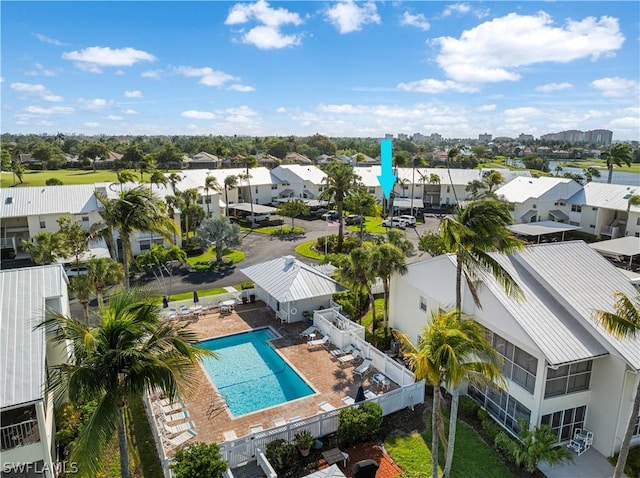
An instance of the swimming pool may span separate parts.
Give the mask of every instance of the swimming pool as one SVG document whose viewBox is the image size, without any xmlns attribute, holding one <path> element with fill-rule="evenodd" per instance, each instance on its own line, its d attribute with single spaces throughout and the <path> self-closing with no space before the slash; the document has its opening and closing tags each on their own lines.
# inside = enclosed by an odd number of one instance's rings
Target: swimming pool
<svg viewBox="0 0 640 478">
<path fill-rule="evenodd" d="M 204 357 L 202 361 L 204 368 L 226 402 L 232 415 L 239 416 L 313 394 L 314 391 L 296 371 L 266 342 L 278 336 L 270 327 L 250 331 L 200 342 L 199 347 L 217 352 L 219 358 Z"/>
</svg>

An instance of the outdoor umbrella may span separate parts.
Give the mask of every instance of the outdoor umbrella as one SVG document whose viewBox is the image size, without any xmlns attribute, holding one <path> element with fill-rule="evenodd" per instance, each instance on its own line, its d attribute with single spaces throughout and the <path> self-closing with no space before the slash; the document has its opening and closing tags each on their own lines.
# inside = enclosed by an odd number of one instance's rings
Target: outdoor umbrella
<svg viewBox="0 0 640 478">
<path fill-rule="evenodd" d="M 358 390 L 356 395 L 355 400 L 356 403 L 360 402 L 365 401 L 365 396 L 363 387 L 361 385 Z"/>
<path fill-rule="evenodd" d="M 194 303 L 198 303 L 199 301 L 199 299 L 197 291 L 194 291 L 193 294 L 193 301 Z"/>
</svg>

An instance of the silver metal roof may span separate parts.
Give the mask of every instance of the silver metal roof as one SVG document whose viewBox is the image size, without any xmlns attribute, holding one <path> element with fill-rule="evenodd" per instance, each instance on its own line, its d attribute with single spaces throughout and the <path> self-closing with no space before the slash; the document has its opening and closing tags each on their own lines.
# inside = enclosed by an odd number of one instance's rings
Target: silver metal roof
<svg viewBox="0 0 640 478">
<path fill-rule="evenodd" d="M 529 236 L 535 236 L 563 232 L 580 229 L 580 227 L 553 221 L 540 221 L 540 222 L 517 224 L 507 226 L 508 229 L 517 234 Z"/>
<path fill-rule="evenodd" d="M 297 260 L 292 256 L 285 256 L 240 269 L 240 271 L 279 302 L 288 302 L 329 295 L 347 290 L 344 286 L 313 268 Z"/>
<path fill-rule="evenodd" d="M 46 348 L 44 330 L 33 328 L 45 318 L 45 299 L 62 296 L 67 286 L 67 280 L 62 265 L 52 265 L 0 271 L 0 368 L 0 408 L 36 401 L 43 398 L 43 388 L 45 381 L 45 354 Z"/>
<path fill-rule="evenodd" d="M 94 195 L 95 187 L 92 183 L 91 185 L 71 185 L 31 187 L 1 188 L 0 193 L 0 217 L 4 218 L 51 214 L 87 214 L 98 209 L 98 202 Z"/>
<path fill-rule="evenodd" d="M 515 203 L 522 203 L 531 198 L 539 199 L 548 194 L 552 194 L 554 199 L 569 197 L 581 189 L 580 185 L 572 180 L 567 178 L 553 177 L 543 177 L 539 178 L 525 177 L 517 177 L 495 190 L 497 196 L 507 201 Z"/>
<path fill-rule="evenodd" d="M 626 256 L 631 256 L 640 255 L 640 238 L 632 236 L 628 236 L 615 239 L 597 242 L 589 244 L 590 247 L 601 253 Z"/>
<path fill-rule="evenodd" d="M 580 190 L 567 200 L 568 204 L 584 205 L 595 207 L 600 207 L 622 211 L 626 211 L 628 204 L 628 200 L 630 196 L 640 194 L 640 185 L 636 187 L 632 186 L 594 182 L 589 182 Z M 640 211 L 640 206 L 631 206 L 631 211 Z"/>
<path fill-rule="evenodd" d="M 277 213 L 277 208 L 258 204 L 244 203 L 237 203 L 235 204 L 230 204 L 227 208 L 231 210 L 233 209 L 251 213 L 252 209 L 254 214 L 273 214 Z"/>
</svg>

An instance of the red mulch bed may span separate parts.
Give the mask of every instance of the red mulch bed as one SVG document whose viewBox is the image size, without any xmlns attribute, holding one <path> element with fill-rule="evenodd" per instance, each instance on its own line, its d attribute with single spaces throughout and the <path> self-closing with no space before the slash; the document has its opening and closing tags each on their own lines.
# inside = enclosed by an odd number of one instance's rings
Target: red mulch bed
<svg viewBox="0 0 640 478">
<path fill-rule="evenodd" d="M 352 478 L 351 467 L 356 463 L 362 460 L 371 459 L 377 462 L 379 467 L 376 473 L 376 478 L 394 478 L 399 476 L 403 473 L 399 466 L 395 464 L 389 455 L 385 453 L 383 449 L 378 445 L 374 443 L 359 444 L 345 450 L 344 451 L 349 454 L 349 460 L 345 468 L 341 464 L 337 464 L 347 478 Z M 320 461 L 324 462 L 320 464 L 319 469 L 326 468 L 328 465 L 322 460 Z"/>
</svg>

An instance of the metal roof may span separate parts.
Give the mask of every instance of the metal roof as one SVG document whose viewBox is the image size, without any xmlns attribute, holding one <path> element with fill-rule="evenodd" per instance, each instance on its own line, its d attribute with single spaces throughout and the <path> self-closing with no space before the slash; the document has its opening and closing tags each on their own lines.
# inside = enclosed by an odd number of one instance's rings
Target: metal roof
<svg viewBox="0 0 640 478">
<path fill-rule="evenodd" d="M 0 368 L 0 408 L 36 401 L 43 398 L 43 388 L 45 381 L 45 335 L 42 329 L 33 330 L 35 326 L 45 318 L 46 298 L 64 296 L 67 285 L 67 280 L 62 265 L 52 265 L 0 271 Z"/>
<path fill-rule="evenodd" d="M 239 210 L 245 212 L 249 212 L 249 214 L 252 210 L 254 214 L 273 214 L 277 213 L 277 208 L 274 207 L 248 203 L 238 203 L 234 204 L 230 204 L 227 209 L 234 210 Z"/>
<path fill-rule="evenodd" d="M 409 180 L 410 184 L 413 179 L 416 185 L 423 185 L 420 181 L 422 177 L 430 178 L 431 174 L 437 175 L 440 179 L 440 184 L 445 185 L 449 185 L 452 181 L 454 185 L 466 185 L 472 181 L 481 179 L 481 171 L 476 169 L 450 169 L 451 179 L 450 181 L 447 169 L 439 168 L 414 168 L 398 168 L 394 168 L 399 179 Z M 381 173 L 381 165 L 374 165 L 376 166 L 354 167 L 354 173 L 361 177 L 362 184 L 368 187 L 380 187 L 378 177 Z"/>
<path fill-rule="evenodd" d="M 566 203 L 584 206 L 601 207 L 622 211 L 626 211 L 628 206 L 628 200 L 630 196 L 640 194 L 640 186 L 636 187 L 632 186 L 602 183 L 596 182 L 589 182 L 579 191 L 568 199 Z M 640 211 L 640 206 L 631 206 L 631 211 Z"/>
<path fill-rule="evenodd" d="M 536 216 L 537 212 L 536 210 L 532 209 L 530 209 L 524 214 L 519 218 L 523 221 L 529 221 L 532 217 Z"/>
<path fill-rule="evenodd" d="M 94 193 L 95 189 L 94 185 L 63 185 L 59 186 L 24 187 L 10 188 L 1 188 L 0 193 L 0 217 L 4 218 L 51 214 L 87 214 L 98 209 L 98 203 Z"/>
<path fill-rule="evenodd" d="M 182 176 L 182 180 L 176 184 L 176 190 L 183 191 L 194 188 L 202 192 L 204 191 L 204 185 L 207 176 L 214 176 L 223 190 L 224 186 L 224 180 L 229 176 L 238 176 L 246 173 L 246 168 L 230 168 L 226 169 L 202 169 L 184 170 L 177 173 Z M 277 184 L 281 181 L 272 174 L 270 170 L 264 167 L 257 167 L 249 169 L 250 176 L 249 181 L 252 186 Z M 247 186 L 246 181 L 238 181 L 239 186 Z"/>
<path fill-rule="evenodd" d="M 528 236 L 539 236 L 541 235 L 557 233 L 580 229 L 580 227 L 553 221 L 540 221 L 540 222 L 517 224 L 507 226 L 508 229 L 517 234 Z"/>
<path fill-rule="evenodd" d="M 553 199 L 566 198 L 571 196 L 581 189 L 580 185 L 571 179 L 556 177 L 543 177 L 539 178 L 525 177 L 517 177 L 494 191 L 498 197 L 512 203 L 522 203 L 531 198 L 538 199 L 542 198 L 548 194 L 553 194 Z"/>
<path fill-rule="evenodd" d="M 567 214 L 560 210 L 550 210 L 549 213 L 557 219 L 561 221 L 569 221 L 570 218 Z"/>
<path fill-rule="evenodd" d="M 286 165 L 280 165 L 272 170 L 273 174 L 281 180 L 290 182 L 297 182 L 308 181 L 316 185 L 322 184 L 327 176 L 323 171 L 316 166 L 312 165 L 306 165 L 288 164 Z"/>
<path fill-rule="evenodd" d="M 394 198 L 393 203 L 394 208 L 404 209 L 419 208 L 421 209 L 424 208 L 424 203 L 421 199 L 401 198 Z"/>
<path fill-rule="evenodd" d="M 626 256 L 631 256 L 640 255 L 640 238 L 631 236 L 630 236 L 588 244 L 590 247 L 601 253 Z"/>
<path fill-rule="evenodd" d="M 347 290 L 344 286 L 313 268 L 297 260 L 292 256 L 284 256 L 240 269 L 242 273 L 279 302 L 288 302 L 329 295 Z"/>
</svg>

